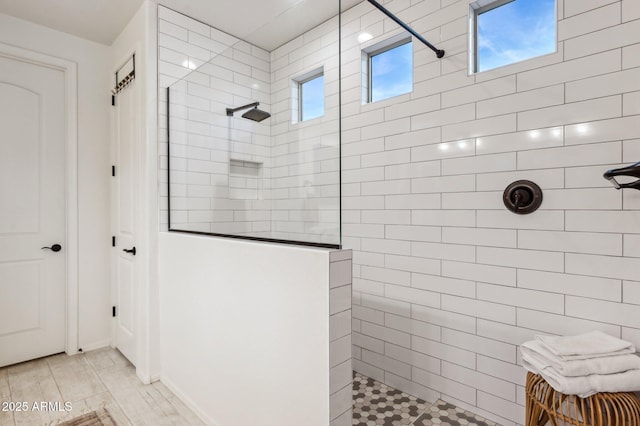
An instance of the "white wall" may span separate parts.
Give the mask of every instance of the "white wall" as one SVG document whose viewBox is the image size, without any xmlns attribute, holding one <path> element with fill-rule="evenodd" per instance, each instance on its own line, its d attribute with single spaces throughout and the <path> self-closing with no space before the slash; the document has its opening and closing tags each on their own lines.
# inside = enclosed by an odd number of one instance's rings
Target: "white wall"
<svg viewBox="0 0 640 426">
<path fill-rule="evenodd" d="M 0 42 L 72 61 L 78 64 L 78 181 L 79 217 L 79 347 L 86 350 L 107 345 L 110 340 L 110 311 L 109 262 L 110 251 L 109 150 L 109 110 L 110 106 L 109 83 L 109 48 L 102 45 L 5 15 L 0 14 Z"/>
<path fill-rule="evenodd" d="M 364 106 L 361 97 L 361 48 L 400 32 L 398 26 L 365 2 L 343 14 L 343 123 L 343 229 L 345 246 L 354 249 L 354 369 L 408 392 L 431 400 L 440 397 L 505 425 L 524 424 L 524 370 L 520 365 L 517 345 L 540 333 L 571 334 L 598 329 L 640 345 L 640 192 L 633 190 L 616 191 L 601 176 L 607 169 L 640 160 L 640 8 L 636 0 L 558 0 L 559 38 L 557 53 L 475 75 L 468 75 L 468 0 L 417 1 L 393 0 L 384 4 L 447 54 L 442 61 L 414 38 L 415 87 L 412 93 Z M 536 181 L 545 193 L 540 211 L 520 217 L 503 208 L 502 190 L 518 178 Z M 365 45 L 358 45 L 357 36 L 365 30 L 375 37 Z"/>
<path fill-rule="evenodd" d="M 162 233 L 160 237 L 161 335 L 162 380 L 211 425 L 226 426 L 240 423 L 280 426 L 308 425 L 327 426 L 329 420 L 329 251 L 171 233 Z"/>
</svg>

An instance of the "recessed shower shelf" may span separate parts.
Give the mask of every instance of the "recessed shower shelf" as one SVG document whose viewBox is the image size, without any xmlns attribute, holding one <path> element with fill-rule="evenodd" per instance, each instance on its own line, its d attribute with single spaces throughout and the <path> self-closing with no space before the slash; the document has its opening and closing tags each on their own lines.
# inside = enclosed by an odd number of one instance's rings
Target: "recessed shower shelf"
<svg viewBox="0 0 640 426">
<path fill-rule="evenodd" d="M 261 167 L 263 164 L 263 162 L 249 160 L 241 158 L 230 158 L 230 165 L 232 166 L 236 166 L 257 167 Z"/>
<path fill-rule="evenodd" d="M 261 198 L 261 179 L 263 163 L 243 160 L 230 159 L 229 178 L 229 197 L 232 199 L 256 200 Z"/>
</svg>

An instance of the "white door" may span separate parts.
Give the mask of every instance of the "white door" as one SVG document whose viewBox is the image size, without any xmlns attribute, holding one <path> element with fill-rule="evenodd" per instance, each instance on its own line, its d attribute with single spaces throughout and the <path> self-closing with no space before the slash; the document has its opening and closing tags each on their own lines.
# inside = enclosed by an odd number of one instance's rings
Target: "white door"
<svg viewBox="0 0 640 426">
<path fill-rule="evenodd" d="M 66 286 L 65 168 L 65 77 L 62 71 L 13 58 L 0 56 L 0 367 L 6 365 L 65 351 Z M 62 246 L 60 251 L 44 249 L 55 244 Z"/>
<path fill-rule="evenodd" d="M 135 81 L 134 81 L 116 96 L 114 116 L 115 151 L 114 204 L 115 237 L 116 235 L 114 283 L 116 315 L 115 320 L 115 345 L 135 366 L 136 362 L 136 334 L 135 313 L 137 289 L 136 255 L 132 252 L 125 252 L 134 250 L 136 242 L 137 181 L 136 154 L 136 142 L 138 138 L 139 130 L 136 125 L 138 112 L 135 106 Z"/>
</svg>

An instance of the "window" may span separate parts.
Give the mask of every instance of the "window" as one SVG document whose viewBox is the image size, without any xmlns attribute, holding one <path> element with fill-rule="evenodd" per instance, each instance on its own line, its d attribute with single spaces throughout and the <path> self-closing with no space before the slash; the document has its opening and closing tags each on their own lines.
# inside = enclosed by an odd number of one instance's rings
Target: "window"
<svg viewBox="0 0 640 426">
<path fill-rule="evenodd" d="M 413 88 L 413 51 L 411 39 L 402 33 L 400 37 L 396 37 L 363 50 L 363 62 L 365 67 L 363 75 L 363 86 L 365 102 L 374 102 L 411 92 Z"/>
<path fill-rule="evenodd" d="M 324 75 L 320 75 L 308 80 L 300 83 L 300 120 L 304 121 L 320 117 L 324 115 L 324 108 L 325 104 L 324 99 Z"/>
<path fill-rule="evenodd" d="M 480 72 L 554 52 L 556 51 L 556 0 L 479 0 L 471 4 L 472 43 L 473 43 L 471 63 L 473 72 Z"/>
<path fill-rule="evenodd" d="M 296 122 L 308 121 L 323 116 L 325 112 L 325 99 L 324 76 L 323 68 L 319 68 L 294 79 L 294 91 L 293 98 L 296 103 L 293 107 L 294 112 L 293 121 Z"/>
</svg>

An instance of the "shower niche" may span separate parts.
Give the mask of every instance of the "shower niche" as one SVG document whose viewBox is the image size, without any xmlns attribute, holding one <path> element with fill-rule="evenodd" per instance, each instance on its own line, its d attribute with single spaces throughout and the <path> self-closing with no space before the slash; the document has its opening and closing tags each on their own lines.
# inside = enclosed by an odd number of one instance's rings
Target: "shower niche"
<svg viewBox="0 0 640 426">
<path fill-rule="evenodd" d="M 256 162 L 230 159 L 229 188 L 229 195 L 230 199 L 237 199 L 254 200 L 263 199 L 262 186 L 262 163 Z"/>
<path fill-rule="evenodd" d="M 212 29 L 212 59 L 196 67 L 197 61 L 190 59 L 184 63 L 188 73 L 167 87 L 169 185 L 168 190 L 169 231 L 184 232 L 332 248 L 340 248 L 340 165 L 339 20 L 337 2 L 333 8 L 324 3 L 306 3 L 291 7 L 278 15 L 272 21 L 250 34 L 232 35 Z M 305 122 L 298 119 L 300 77 L 318 69 L 323 69 L 323 114 Z"/>
</svg>

